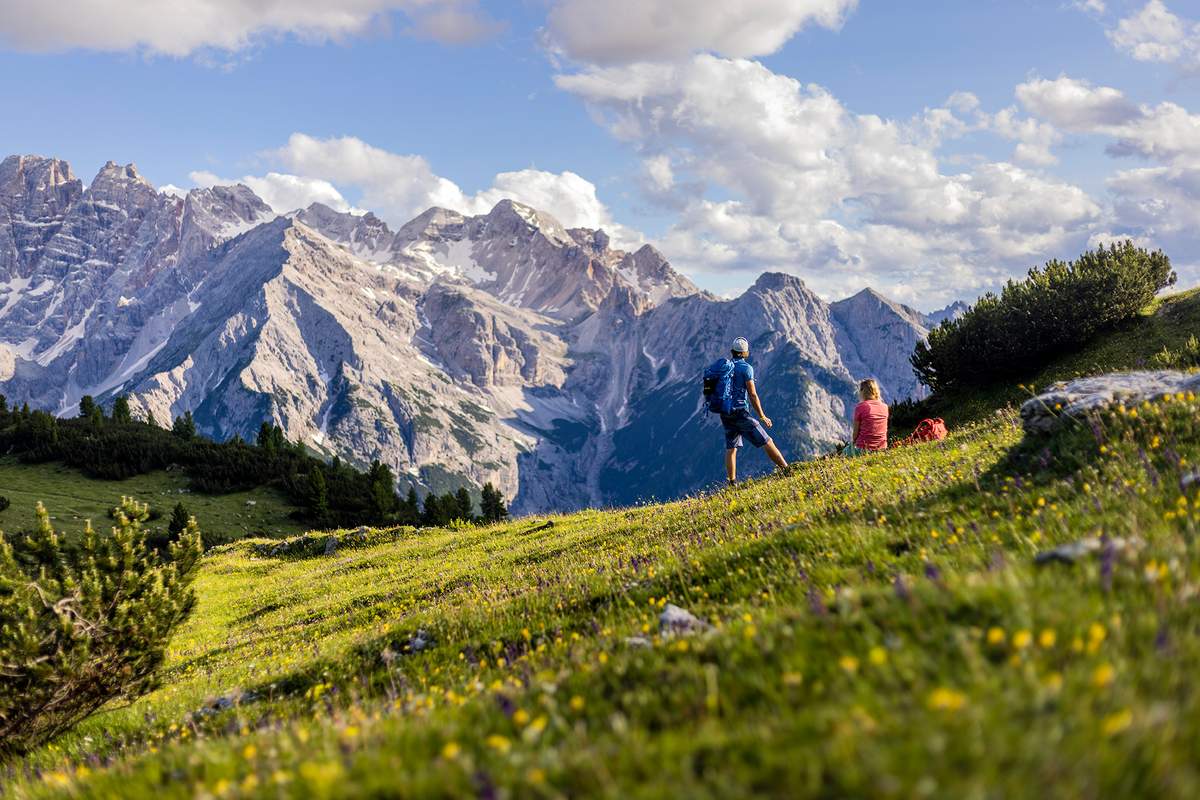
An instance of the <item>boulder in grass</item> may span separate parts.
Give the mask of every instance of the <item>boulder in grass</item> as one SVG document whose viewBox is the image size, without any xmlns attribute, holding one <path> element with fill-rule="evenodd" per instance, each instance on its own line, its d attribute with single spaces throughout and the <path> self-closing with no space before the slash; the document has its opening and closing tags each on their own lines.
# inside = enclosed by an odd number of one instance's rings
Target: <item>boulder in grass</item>
<svg viewBox="0 0 1200 800">
<path fill-rule="evenodd" d="M 432 638 L 422 629 L 418 629 L 414 635 L 407 641 L 407 651 L 415 653 L 421 652 L 432 646 L 433 642 Z"/>
<path fill-rule="evenodd" d="M 665 636 L 702 632 L 707 630 L 712 626 L 684 609 L 672 604 L 667 604 L 661 613 L 659 619 L 661 633 Z"/>
<path fill-rule="evenodd" d="M 1037 553 L 1035 557 L 1035 563 L 1039 565 L 1054 563 L 1074 564 L 1090 555 L 1097 555 L 1103 552 L 1106 542 L 1098 537 L 1088 537 L 1077 541 L 1068 543 Z M 1143 541 L 1135 537 L 1128 538 L 1114 537 L 1106 541 L 1115 554 L 1132 553 L 1139 549 Z"/>
<path fill-rule="evenodd" d="M 1020 412 L 1026 432 L 1044 434 L 1057 430 L 1065 421 L 1079 418 L 1093 411 L 1117 404 L 1131 406 L 1170 395 L 1189 392 L 1200 393 L 1200 374 L 1191 374 L 1179 371 L 1144 371 L 1140 372 L 1114 373 L 1057 383 L 1022 404 Z"/>
</svg>

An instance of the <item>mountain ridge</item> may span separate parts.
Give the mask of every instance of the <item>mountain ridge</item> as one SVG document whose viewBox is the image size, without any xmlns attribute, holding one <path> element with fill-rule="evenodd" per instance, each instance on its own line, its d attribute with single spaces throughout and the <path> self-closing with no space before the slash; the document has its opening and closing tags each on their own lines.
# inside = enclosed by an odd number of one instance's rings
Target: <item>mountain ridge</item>
<svg viewBox="0 0 1200 800">
<path fill-rule="evenodd" d="M 508 198 L 477 217 L 433 207 L 394 231 L 374 214 L 355 215 L 318 204 L 279 215 L 243 184 L 191 190 L 182 198 L 156 191 L 132 165 L 106 164 L 86 189 L 61 160 L 13 156 L 0 163 L 0 391 L 18 401 L 68 414 L 84 393 L 109 401 L 118 393 L 129 394 L 132 407 L 163 421 L 192 410 L 202 431 L 217 438 L 251 435 L 266 420 L 318 452 L 363 464 L 379 457 L 405 482 L 433 492 L 490 481 L 501 486 L 517 510 L 565 509 L 681 494 L 719 478 L 719 434 L 701 410 L 694 377 L 739 334 L 750 339 L 778 439 L 792 455 L 814 453 L 845 435 L 855 379 L 876 376 L 891 399 L 920 393 L 906 358 L 930 325 L 927 317 L 869 290 L 830 305 L 786 272 L 763 273 L 744 294 L 727 301 L 700 290 L 649 243 L 631 252 L 615 249 L 605 231 L 563 227 L 553 216 Z M 681 467 L 677 454 L 711 448 L 714 457 Z"/>
</svg>

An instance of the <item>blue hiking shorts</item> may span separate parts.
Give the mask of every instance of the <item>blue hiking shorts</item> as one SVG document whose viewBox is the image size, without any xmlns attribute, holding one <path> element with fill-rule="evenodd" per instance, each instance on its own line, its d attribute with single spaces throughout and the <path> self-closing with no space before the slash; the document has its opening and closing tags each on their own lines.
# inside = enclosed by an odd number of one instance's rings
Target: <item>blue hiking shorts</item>
<svg viewBox="0 0 1200 800">
<path fill-rule="evenodd" d="M 721 415 L 721 419 L 724 430 L 726 450 L 743 447 L 743 437 L 757 448 L 761 448 L 771 441 L 760 422 L 754 418 L 745 410 L 739 410 L 727 415 Z"/>
</svg>

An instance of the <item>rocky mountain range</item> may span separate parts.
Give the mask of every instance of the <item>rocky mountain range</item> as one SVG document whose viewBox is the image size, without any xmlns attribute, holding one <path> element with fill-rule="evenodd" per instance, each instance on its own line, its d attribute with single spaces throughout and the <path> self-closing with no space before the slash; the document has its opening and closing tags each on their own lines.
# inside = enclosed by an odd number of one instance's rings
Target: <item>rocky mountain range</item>
<svg viewBox="0 0 1200 800">
<path fill-rule="evenodd" d="M 265 419 L 317 452 L 363 465 L 378 457 L 421 491 L 496 483 L 519 511 L 567 509 L 677 496 L 722 478 L 719 426 L 700 407 L 699 374 L 738 334 L 749 338 L 764 398 L 785 454 L 812 454 L 845 436 L 857 378 L 876 376 L 890 400 L 920 394 L 907 357 L 938 317 L 928 317 L 869 290 L 829 305 L 793 276 L 767 272 L 741 296 L 726 300 L 701 291 L 649 244 L 629 253 L 615 247 L 603 230 L 567 229 L 549 215 L 507 199 L 479 217 L 434 207 L 394 232 L 373 214 L 349 215 L 318 204 L 280 216 L 244 185 L 194 189 L 183 198 L 157 191 L 132 165 L 107 164 L 86 188 L 63 160 L 15 155 L 0 162 L 0 391 L 12 401 L 71 415 L 85 393 L 106 402 L 126 393 L 136 414 L 152 414 L 161 424 L 191 410 L 201 431 L 216 438 L 252 437 Z"/>
</svg>

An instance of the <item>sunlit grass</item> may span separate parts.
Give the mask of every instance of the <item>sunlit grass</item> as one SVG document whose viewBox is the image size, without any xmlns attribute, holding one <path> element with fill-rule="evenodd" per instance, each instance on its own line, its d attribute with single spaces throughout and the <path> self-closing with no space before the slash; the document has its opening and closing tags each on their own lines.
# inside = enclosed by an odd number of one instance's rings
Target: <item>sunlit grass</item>
<svg viewBox="0 0 1200 800">
<path fill-rule="evenodd" d="M 1200 715 L 1196 537 L 1200 496 L 1182 483 L 1200 458 L 1200 403 L 1185 397 L 1106 416 L 1095 428 L 1081 425 L 1045 443 L 1024 443 L 1012 415 L 993 416 L 939 442 L 862 458 L 812 461 L 793 474 L 666 505 L 516 520 L 500 526 L 449 531 L 380 530 L 363 542 L 346 532 L 332 556 L 271 558 L 257 541 L 230 544 L 207 556 L 197 585 L 200 607 L 173 643 L 162 689 L 126 708 L 109 710 L 27 760 L 9 785 L 13 797 L 72 794 L 110 797 L 457 795 L 507 791 L 516 796 L 966 796 L 1193 796 L 1200 787 Z M 1065 565 L 1033 566 L 1036 552 L 1089 534 L 1138 541 L 1141 547 Z M 708 634 L 660 636 L 657 617 L 670 602 L 709 622 Z M 230 709 L 194 714 L 218 697 L 236 702 Z"/>
</svg>

